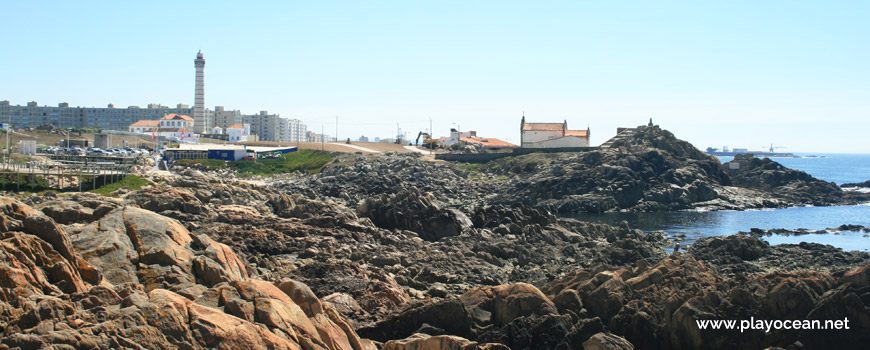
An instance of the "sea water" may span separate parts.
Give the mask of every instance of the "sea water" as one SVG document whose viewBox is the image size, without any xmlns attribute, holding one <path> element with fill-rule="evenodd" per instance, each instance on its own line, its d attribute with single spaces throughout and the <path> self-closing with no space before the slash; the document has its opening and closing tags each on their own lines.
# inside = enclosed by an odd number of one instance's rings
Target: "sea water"
<svg viewBox="0 0 870 350">
<path fill-rule="evenodd" d="M 793 229 L 803 228 L 811 230 L 824 230 L 845 224 L 862 225 L 870 228 L 870 203 L 861 205 L 849 206 L 803 207 L 738 211 L 712 211 L 704 212 L 690 211 L 638 213 L 579 214 L 571 216 L 581 220 L 616 225 L 626 220 L 631 227 L 647 231 L 661 230 L 673 238 L 681 240 L 683 246 L 692 244 L 696 239 L 707 236 L 729 235 L 742 231 L 747 232 L 754 228 L 766 230 L 778 228 Z M 791 158 L 771 158 L 787 167 L 804 171 L 817 178 L 839 184 L 861 182 L 870 180 L 870 154 L 812 154 L 817 157 Z M 835 232 L 830 233 L 793 236 L 772 235 L 764 238 L 772 244 L 810 242 L 828 244 L 847 250 L 870 251 L 870 236 L 863 232 Z M 722 162 L 730 161 L 733 157 L 719 157 Z M 811 154 L 798 154 L 806 157 Z"/>
</svg>

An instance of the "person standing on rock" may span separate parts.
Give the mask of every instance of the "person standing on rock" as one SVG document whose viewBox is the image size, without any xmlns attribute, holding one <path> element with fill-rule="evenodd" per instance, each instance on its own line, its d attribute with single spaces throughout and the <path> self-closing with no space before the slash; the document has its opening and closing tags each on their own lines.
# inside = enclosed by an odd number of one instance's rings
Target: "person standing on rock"
<svg viewBox="0 0 870 350">
<path fill-rule="evenodd" d="M 673 253 L 675 254 L 675 253 L 679 252 L 681 246 L 682 245 L 678 242 L 677 241 L 674 247 Z"/>
</svg>

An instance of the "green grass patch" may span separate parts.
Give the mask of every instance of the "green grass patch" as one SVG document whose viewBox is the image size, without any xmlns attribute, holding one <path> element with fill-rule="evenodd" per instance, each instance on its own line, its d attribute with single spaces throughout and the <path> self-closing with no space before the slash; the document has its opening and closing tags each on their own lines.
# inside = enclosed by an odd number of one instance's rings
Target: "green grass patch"
<svg viewBox="0 0 870 350">
<path fill-rule="evenodd" d="M 145 186 L 153 184 L 152 182 L 146 179 L 133 175 L 127 175 L 120 181 L 100 187 L 90 191 L 91 192 L 100 194 L 104 196 L 110 196 L 112 192 L 113 192 L 121 188 L 125 188 L 132 191 L 138 190 Z"/>
<path fill-rule="evenodd" d="M 302 150 L 282 155 L 276 158 L 268 159 L 259 159 L 255 161 L 249 161 L 243 160 L 239 161 L 227 162 L 227 165 L 231 168 L 236 169 L 240 176 L 268 175 L 290 173 L 297 171 L 307 172 L 312 174 L 320 172 L 334 158 L 331 153 L 313 150 Z"/>
<path fill-rule="evenodd" d="M 43 176 L 27 174 L 27 173 L 16 174 L 10 170 L 2 169 L 4 170 L 0 170 L 0 189 L 12 192 L 37 192 L 47 190 L 49 186 L 48 181 Z"/>
<path fill-rule="evenodd" d="M 455 163 L 460 168 L 473 173 L 488 173 L 508 175 L 516 175 L 534 173 L 540 166 L 549 164 L 566 157 L 573 155 L 572 153 L 534 153 L 518 156 L 511 156 L 497 159 L 484 163 Z"/>
</svg>

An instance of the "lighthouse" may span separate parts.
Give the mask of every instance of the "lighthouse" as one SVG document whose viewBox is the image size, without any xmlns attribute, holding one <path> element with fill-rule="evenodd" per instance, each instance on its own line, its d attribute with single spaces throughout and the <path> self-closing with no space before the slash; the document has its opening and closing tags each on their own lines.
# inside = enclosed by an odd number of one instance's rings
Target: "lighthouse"
<svg viewBox="0 0 870 350">
<path fill-rule="evenodd" d="M 196 54 L 195 65 L 196 74 L 195 89 L 195 98 L 193 111 L 194 125 L 194 132 L 201 133 L 208 127 L 205 119 L 204 98 L 204 71 L 205 61 L 201 50 Z"/>
</svg>

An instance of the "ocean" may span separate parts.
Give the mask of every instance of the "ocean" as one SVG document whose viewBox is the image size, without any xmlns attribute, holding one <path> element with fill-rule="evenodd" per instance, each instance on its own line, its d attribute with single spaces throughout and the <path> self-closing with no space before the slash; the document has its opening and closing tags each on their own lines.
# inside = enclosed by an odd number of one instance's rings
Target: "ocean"
<svg viewBox="0 0 870 350">
<path fill-rule="evenodd" d="M 648 232 L 660 230 L 671 236 L 685 236 L 681 244 L 685 246 L 692 243 L 698 238 L 708 236 L 728 235 L 756 228 L 767 230 L 776 228 L 822 230 L 846 224 L 862 225 L 870 228 L 870 202 L 862 205 L 850 206 L 808 207 L 738 211 L 722 211 L 700 212 L 691 211 L 644 213 L 577 214 L 570 216 L 586 221 L 604 223 L 615 225 L 626 220 L 631 227 L 640 229 Z M 804 171 L 817 178 L 839 184 L 861 182 L 870 180 L 870 154 L 801 154 L 796 155 L 816 157 L 790 158 L 771 158 L 787 167 Z M 810 242 L 827 244 L 847 250 L 870 251 L 870 235 L 862 232 L 833 232 L 826 234 L 811 234 L 796 236 L 780 236 L 776 235 L 764 238 L 772 244 Z M 719 157 L 722 162 L 730 161 L 733 157 Z"/>
</svg>

